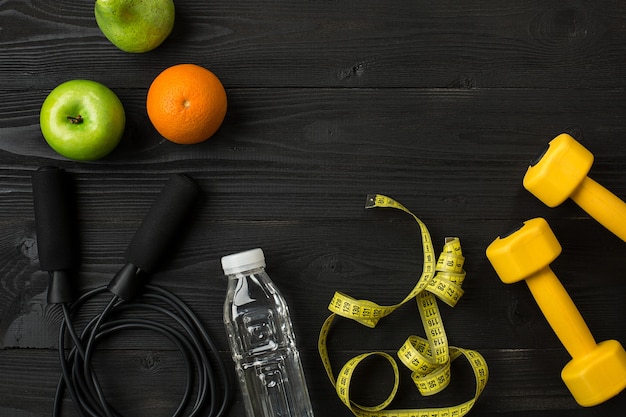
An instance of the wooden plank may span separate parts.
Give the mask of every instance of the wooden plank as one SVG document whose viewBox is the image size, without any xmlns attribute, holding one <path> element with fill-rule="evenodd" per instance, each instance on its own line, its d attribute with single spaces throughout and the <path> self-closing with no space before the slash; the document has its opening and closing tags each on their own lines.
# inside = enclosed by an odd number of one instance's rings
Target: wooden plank
<svg viewBox="0 0 626 417">
<path fill-rule="evenodd" d="M 540 416 L 565 412 L 576 417 L 589 416 L 589 410 L 576 405 L 559 377 L 560 366 L 563 356 L 561 350 L 486 350 L 482 352 L 490 366 L 491 377 L 498 385 L 489 384 L 471 414 L 493 416 L 504 414 L 518 416 L 525 412 Z M 119 350 L 112 354 L 103 353 L 94 363 L 98 370 L 107 369 L 99 374 L 108 399 L 123 415 L 144 415 L 167 416 L 179 402 L 185 374 L 180 356 L 176 352 L 153 350 Z M 0 350 L 0 370 L 3 376 L 0 380 L 0 412 L 7 417 L 36 417 L 50 415 L 59 369 L 55 352 L 46 350 Z M 452 406 L 471 398 L 474 388 L 473 377 L 467 363 L 455 362 L 453 366 L 452 383 L 443 393 L 429 398 L 421 398 L 411 383 L 407 370 L 401 370 L 400 390 L 394 408 L 422 408 Z M 310 391 L 316 415 L 348 416 L 353 415 L 337 399 L 322 369 L 317 365 L 314 351 L 305 350 L 303 354 Z M 367 383 L 355 388 L 355 398 L 371 399 L 375 395 L 390 388 L 389 369 L 366 363 L 364 371 L 368 376 Z M 618 414 L 623 400 L 623 395 L 592 409 L 600 415 Z M 237 390 L 234 402 L 227 416 L 239 416 L 244 414 L 240 391 Z M 64 408 L 68 417 L 75 416 L 70 400 L 66 398 Z M 342 356 L 349 359 L 351 353 L 346 351 Z M 132 387 L 132 395 L 129 395 L 128 387 Z M 126 381 L 123 386 L 118 381 Z"/>
<path fill-rule="evenodd" d="M 391 306 L 401 301 L 417 282 L 422 263 L 417 231 L 411 220 L 397 218 L 391 223 L 386 215 L 378 213 L 377 221 L 353 221 L 322 223 L 318 221 L 278 226 L 261 222 L 219 223 L 197 224 L 153 278 L 154 283 L 171 289 L 197 312 L 225 350 L 226 345 L 221 318 L 226 283 L 218 259 L 225 254 L 260 246 L 266 250 L 270 271 L 290 301 L 303 347 L 315 347 L 319 329 L 328 312 L 326 308 L 335 290 Z M 465 223 L 457 230 L 467 244 L 464 251 L 467 261 L 466 295 L 455 309 L 441 305 L 452 343 L 472 348 L 560 347 L 523 283 L 507 286 L 501 283 L 484 257 L 484 248 L 499 232 L 491 225 L 492 237 L 486 237 L 483 223 L 477 223 L 471 231 Z M 625 334 L 621 325 L 626 313 L 621 295 L 626 285 L 612 267 L 622 256 L 620 244 L 603 252 L 603 263 L 597 266 L 588 246 L 604 238 L 604 233 L 593 222 L 567 221 L 554 224 L 567 251 L 552 265 L 599 339 L 620 338 Z M 6 240 L 0 241 L 5 272 L 4 284 L 0 293 L 2 317 L 0 337 L 6 346 L 52 348 L 56 346 L 59 310 L 46 305 L 45 298 L 47 279 L 38 269 L 37 261 L 24 255 L 15 255 L 16 249 L 10 243 L 18 238 L 8 233 Z M 122 230 L 102 222 L 100 231 L 109 227 L 108 233 L 91 233 L 86 245 L 78 285 L 83 290 L 106 285 L 124 262 L 125 243 L 109 241 L 111 236 L 131 236 L 136 226 L 126 226 Z M 371 331 L 355 325 L 343 324 L 349 337 L 356 337 L 355 341 L 371 348 L 381 345 L 386 349 L 397 348 L 409 334 L 424 332 L 418 324 L 415 303 L 410 303 L 380 324 L 382 331 Z M 90 318 L 103 308 L 103 300 L 85 308 L 83 317 Z M 578 232 L 590 237 L 589 245 L 571 246 L 578 238 Z"/>
<path fill-rule="evenodd" d="M 186 147 L 167 142 L 154 131 L 145 114 L 143 93 L 139 90 L 124 90 L 121 95 L 130 117 L 123 143 L 110 157 L 96 163 L 73 163 L 65 161 L 45 144 L 38 129 L 38 106 L 46 95 L 41 92 L 14 94 L 14 99 L 0 104 L 0 128 L 7 139 L 0 142 L 0 149 L 7 157 L 0 183 L 7 195 L 0 204 L 29 206 L 29 173 L 41 164 L 60 164 L 76 174 L 82 214 L 88 216 L 97 211 L 114 218 L 112 209 L 127 207 L 138 210 L 126 214 L 139 219 L 171 172 L 187 172 L 196 177 L 207 194 L 208 210 L 201 212 L 212 219 L 238 219 L 281 220 L 293 218 L 352 218 L 368 192 L 386 193 L 404 201 L 419 200 L 418 213 L 426 219 L 440 217 L 439 213 L 461 218 L 502 219 L 554 214 L 520 187 L 528 163 L 558 132 L 571 131 L 597 156 L 591 175 L 619 196 L 626 196 L 626 185 L 616 173 L 623 169 L 621 139 L 626 133 L 621 121 L 621 91 L 478 90 L 465 92 L 433 90 L 359 90 L 255 89 L 231 91 L 231 110 L 224 125 L 214 138 L 196 146 Z M 580 216 L 580 211 L 566 204 L 558 212 L 559 217 Z M 13 210 L 5 210 L 1 214 L 13 216 Z"/>
<path fill-rule="evenodd" d="M 91 5 L 74 0 L 60 6 L 23 1 L 5 2 L 0 14 L 0 26 L 12 37 L 0 42 L 0 87 L 7 90 L 48 89 L 69 78 L 86 78 L 103 81 L 115 88 L 145 88 L 164 67 L 183 62 L 194 62 L 214 70 L 228 87 L 434 87 L 467 89 L 501 87 L 541 87 L 551 89 L 576 88 L 622 88 L 626 83 L 623 21 L 626 11 L 622 2 L 551 3 L 532 1 L 481 1 L 451 2 L 362 1 L 357 5 L 349 1 L 269 2 L 260 7 L 256 1 L 218 2 L 177 1 L 177 23 L 173 33 L 157 52 L 140 55 L 123 54 L 106 40 L 96 26 Z"/>
</svg>

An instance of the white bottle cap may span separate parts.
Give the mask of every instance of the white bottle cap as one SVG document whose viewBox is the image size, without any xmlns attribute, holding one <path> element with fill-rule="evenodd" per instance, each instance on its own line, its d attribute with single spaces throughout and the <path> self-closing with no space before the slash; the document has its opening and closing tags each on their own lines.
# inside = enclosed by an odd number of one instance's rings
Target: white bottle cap
<svg viewBox="0 0 626 417">
<path fill-rule="evenodd" d="M 262 267 L 266 267 L 263 250 L 259 248 L 250 250 L 225 256 L 221 258 L 221 263 L 225 274 L 229 275 Z"/>
</svg>

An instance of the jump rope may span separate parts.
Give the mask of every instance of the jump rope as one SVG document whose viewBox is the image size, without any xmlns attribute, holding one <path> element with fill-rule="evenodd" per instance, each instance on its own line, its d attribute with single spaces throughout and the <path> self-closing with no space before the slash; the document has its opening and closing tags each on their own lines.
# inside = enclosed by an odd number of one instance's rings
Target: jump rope
<svg viewBox="0 0 626 417">
<path fill-rule="evenodd" d="M 61 416 L 64 397 L 67 392 L 79 417 L 123 417 L 108 400 L 93 365 L 93 359 L 98 343 L 120 332 L 146 330 L 164 336 L 180 351 L 186 373 L 182 396 L 171 417 L 219 417 L 224 415 L 232 397 L 231 381 L 217 348 L 193 311 L 177 296 L 163 288 L 148 283 L 148 279 L 175 238 L 200 192 L 196 183 L 187 175 L 175 174 L 169 179 L 134 236 L 125 253 L 126 263 L 107 285 L 92 289 L 81 295 L 77 295 L 75 277 L 79 262 L 75 209 L 72 203 L 74 194 L 70 179 L 63 169 L 55 167 L 41 167 L 32 175 L 33 197 L 40 268 L 49 273 L 48 304 L 59 304 L 64 314 L 57 339 L 61 373 L 54 400 L 53 417 Z M 99 314 L 94 315 L 80 331 L 74 326 L 83 306 L 105 299 L 105 306 Z"/>
</svg>

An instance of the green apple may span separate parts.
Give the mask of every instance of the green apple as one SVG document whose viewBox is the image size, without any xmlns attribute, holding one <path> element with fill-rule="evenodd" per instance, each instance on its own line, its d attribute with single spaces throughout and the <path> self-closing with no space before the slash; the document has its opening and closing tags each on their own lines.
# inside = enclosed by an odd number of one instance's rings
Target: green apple
<svg viewBox="0 0 626 417">
<path fill-rule="evenodd" d="M 172 0 L 96 0 L 94 11 L 97 24 L 107 39 L 122 51 L 133 53 L 140 53 L 149 51 L 160 45 L 169 35 L 173 29 L 175 17 L 175 8 Z"/>
<path fill-rule="evenodd" d="M 126 120 L 123 105 L 115 93 L 101 83 L 89 80 L 72 80 L 63 83 L 53 89 L 43 102 L 40 112 L 40 127 L 43 135 L 48 144 L 58 153 L 70 159 L 82 161 L 89 161 L 99 159 L 110 153 L 118 144 L 123 136 Z"/>
</svg>

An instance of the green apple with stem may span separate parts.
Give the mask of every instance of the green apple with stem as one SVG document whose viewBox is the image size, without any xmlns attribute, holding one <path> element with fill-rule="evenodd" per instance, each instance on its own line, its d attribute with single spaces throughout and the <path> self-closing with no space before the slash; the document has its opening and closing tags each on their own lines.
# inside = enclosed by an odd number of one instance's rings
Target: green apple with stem
<svg viewBox="0 0 626 417">
<path fill-rule="evenodd" d="M 116 94 L 103 84 L 89 80 L 71 80 L 61 84 L 52 90 L 43 102 L 40 112 L 40 129 L 46 141 L 56 152 L 69 159 L 83 161 L 90 161 L 99 159 L 109 154 L 119 143 L 123 135 L 126 121 L 124 107 Z"/>
<path fill-rule="evenodd" d="M 169 35 L 173 29 L 175 17 L 175 8 L 173 0 L 96 0 L 94 11 L 97 24 L 107 39 L 122 51 L 133 53 L 141 53 L 149 51 L 160 45 Z"/>
</svg>

